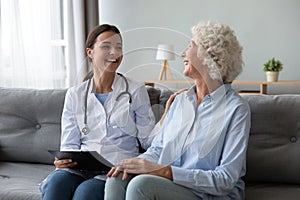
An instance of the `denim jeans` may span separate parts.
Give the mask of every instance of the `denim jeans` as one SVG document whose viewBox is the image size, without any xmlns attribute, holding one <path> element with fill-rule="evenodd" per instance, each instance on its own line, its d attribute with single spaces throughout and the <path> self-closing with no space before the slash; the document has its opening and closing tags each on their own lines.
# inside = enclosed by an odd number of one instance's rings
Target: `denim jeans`
<svg viewBox="0 0 300 200">
<path fill-rule="evenodd" d="M 162 199 L 183 200 L 181 199 L 190 200 L 197 200 L 201 199 L 194 194 L 191 189 L 186 188 L 178 185 L 167 179 L 158 176 L 150 175 L 140 175 L 133 177 L 132 175 L 125 181 L 122 180 L 122 173 L 116 178 L 108 178 L 106 183 L 105 190 L 105 200 L 140 200 L 144 199 L 151 200 L 158 199 Z"/>
<path fill-rule="evenodd" d="M 105 195 L 104 199 L 107 200 L 124 200 L 125 198 L 127 186 L 129 182 L 133 177 L 133 175 L 128 175 L 127 179 L 126 180 L 122 180 L 123 173 L 121 173 L 115 178 L 107 178 L 105 188 Z"/>
<path fill-rule="evenodd" d="M 150 175 L 138 175 L 132 179 L 129 183 L 127 187 L 126 198 L 128 200 L 139 200 L 143 199 L 152 200 L 168 199 L 177 200 L 197 200 L 202 199 L 193 193 L 191 189 L 178 185 L 167 179 L 158 176 Z"/>
<path fill-rule="evenodd" d="M 105 181 L 93 178 L 87 179 L 75 174 L 69 172 L 65 170 L 56 170 L 50 174 L 46 180 L 41 187 L 42 195 L 42 200 L 100 200 L 104 199 L 104 191 Z"/>
</svg>

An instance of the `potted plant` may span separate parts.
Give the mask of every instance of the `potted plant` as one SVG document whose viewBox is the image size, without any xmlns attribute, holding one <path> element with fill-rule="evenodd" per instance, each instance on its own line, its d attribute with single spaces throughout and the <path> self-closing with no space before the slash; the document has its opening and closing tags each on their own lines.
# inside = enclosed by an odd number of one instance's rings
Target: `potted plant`
<svg viewBox="0 0 300 200">
<path fill-rule="evenodd" d="M 283 69 L 283 65 L 281 61 L 279 60 L 275 60 L 275 58 L 273 58 L 269 60 L 264 64 L 263 71 L 267 72 L 266 73 L 266 77 L 268 82 L 278 81 L 279 72 Z"/>
</svg>

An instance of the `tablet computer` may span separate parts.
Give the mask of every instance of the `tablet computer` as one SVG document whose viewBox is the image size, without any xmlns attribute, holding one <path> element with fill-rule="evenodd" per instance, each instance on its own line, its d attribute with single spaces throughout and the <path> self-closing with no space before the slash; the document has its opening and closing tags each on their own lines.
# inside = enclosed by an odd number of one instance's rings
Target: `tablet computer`
<svg viewBox="0 0 300 200">
<path fill-rule="evenodd" d="M 113 164 L 108 161 L 95 151 L 66 151 L 52 150 L 47 151 L 49 152 L 56 157 L 60 159 L 72 159 L 73 162 L 77 162 L 77 166 L 71 167 L 74 169 L 86 170 L 95 171 L 99 171 L 108 172 L 113 166 Z"/>
</svg>

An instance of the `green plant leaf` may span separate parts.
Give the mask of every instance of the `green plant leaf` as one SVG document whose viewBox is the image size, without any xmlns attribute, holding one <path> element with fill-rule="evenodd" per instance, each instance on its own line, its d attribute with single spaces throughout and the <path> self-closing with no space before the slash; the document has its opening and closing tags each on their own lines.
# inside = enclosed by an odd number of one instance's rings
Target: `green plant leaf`
<svg viewBox="0 0 300 200">
<path fill-rule="evenodd" d="M 270 58 L 265 64 L 264 62 L 263 71 L 271 71 L 278 72 L 282 70 L 283 69 L 283 65 L 281 61 L 279 60 L 275 60 L 274 56 L 271 60 Z"/>
</svg>

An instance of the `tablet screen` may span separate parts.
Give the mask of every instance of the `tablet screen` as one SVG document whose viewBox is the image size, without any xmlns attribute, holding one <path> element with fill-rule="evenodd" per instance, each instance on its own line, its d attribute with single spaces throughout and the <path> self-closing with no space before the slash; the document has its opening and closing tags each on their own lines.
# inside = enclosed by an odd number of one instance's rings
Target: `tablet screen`
<svg viewBox="0 0 300 200">
<path fill-rule="evenodd" d="M 49 150 L 50 153 L 56 157 L 60 159 L 72 159 L 73 162 L 77 162 L 77 165 L 71 168 L 83 170 L 99 171 L 108 172 L 113 166 L 113 164 L 112 164 L 100 155 L 95 151 L 86 152 L 82 151 L 65 151 Z"/>
</svg>

